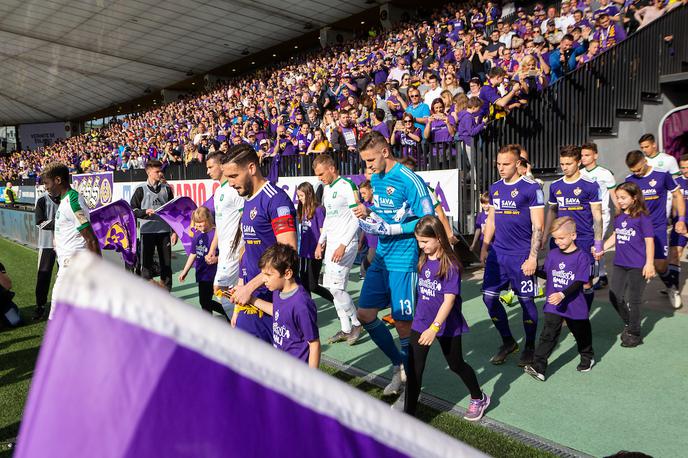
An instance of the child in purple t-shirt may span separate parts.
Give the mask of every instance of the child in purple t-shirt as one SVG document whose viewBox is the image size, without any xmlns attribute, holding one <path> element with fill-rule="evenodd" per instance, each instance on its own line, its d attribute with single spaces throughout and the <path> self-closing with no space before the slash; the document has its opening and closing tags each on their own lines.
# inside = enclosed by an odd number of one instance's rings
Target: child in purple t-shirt
<svg viewBox="0 0 688 458">
<path fill-rule="evenodd" d="M 404 412 L 415 415 L 423 373 L 430 348 L 436 337 L 450 369 L 458 375 L 470 392 L 471 398 L 468 410 L 464 418 L 470 421 L 477 421 L 482 417 L 490 402 L 490 398 L 481 389 L 474 371 L 463 359 L 461 341 L 461 335 L 469 330 L 461 312 L 460 279 L 461 264 L 450 245 L 444 227 L 437 217 L 429 215 L 420 219 L 415 228 L 414 233 L 420 249 L 418 291 L 416 308 L 410 334 L 409 366 L 406 371 L 407 377 Z"/>
<path fill-rule="evenodd" d="M 213 300 L 213 282 L 216 274 L 217 264 L 206 264 L 205 257 L 209 251 L 214 236 L 215 230 L 214 222 L 209 209 L 203 206 L 196 209 L 192 215 L 192 223 L 196 231 L 192 241 L 192 252 L 188 257 L 187 261 L 183 269 L 178 278 L 180 283 L 184 282 L 188 273 L 193 265 L 195 269 L 196 280 L 198 287 L 199 302 L 203 310 L 211 314 L 214 311 L 222 315 L 229 320 L 222 306 L 217 302 Z"/>
<path fill-rule="evenodd" d="M 325 218 L 325 210 L 318 200 L 313 187 L 309 182 L 304 182 L 298 185 L 296 193 L 298 198 L 297 211 L 297 216 L 300 232 L 299 254 L 300 260 L 299 276 L 303 285 L 308 292 L 315 293 L 329 301 L 333 302 L 333 296 L 327 288 L 321 286 L 318 282 L 322 266 L 322 260 L 314 257 Z"/>
<path fill-rule="evenodd" d="M 616 246 L 613 274 L 610 284 L 610 301 L 625 324 L 621 337 L 621 346 L 634 347 L 642 343 L 640 323 L 640 307 L 645 286 L 656 273 L 654 265 L 655 249 L 653 224 L 648 214 L 640 187 L 635 182 L 624 182 L 616 188 L 617 201 L 622 211 L 614 220 L 614 234 L 607 239 L 604 245 L 604 251 Z M 595 253 L 598 259 L 602 257 L 603 253 Z"/>
<path fill-rule="evenodd" d="M 483 241 L 484 235 L 484 230 L 489 209 L 489 192 L 485 191 L 480 196 L 481 211 L 475 215 L 474 232 L 474 237 L 470 248 L 472 252 L 478 253 Z"/>
<path fill-rule="evenodd" d="M 556 247 L 551 249 L 545 260 L 544 269 L 537 272 L 538 276 L 546 279 L 546 302 L 544 308 L 544 323 L 534 355 L 533 363 L 524 367 L 525 372 L 540 381 L 544 381 L 549 358 L 558 342 L 564 320 L 576 340 L 579 353 L 581 357 L 577 370 L 581 372 L 589 372 L 595 363 L 592 345 L 592 335 L 589 317 L 589 308 L 583 293 L 583 286 L 590 280 L 592 257 L 589 253 L 576 247 L 576 224 L 572 217 L 558 217 L 552 224 L 551 234 Z"/>
<path fill-rule="evenodd" d="M 259 263 L 265 286 L 272 292 L 273 303 L 252 296 L 250 303 L 273 317 L 273 346 L 307 363 L 311 368 L 318 368 L 320 360 L 320 353 L 321 349 L 317 324 L 317 313 L 315 304 L 304 287 L 296 282 L 296 275 L 298 274 L 299 260 L 297 252 L 289 245 L 276 243 L 265 250 L 260 258 Z"/>
</svg>

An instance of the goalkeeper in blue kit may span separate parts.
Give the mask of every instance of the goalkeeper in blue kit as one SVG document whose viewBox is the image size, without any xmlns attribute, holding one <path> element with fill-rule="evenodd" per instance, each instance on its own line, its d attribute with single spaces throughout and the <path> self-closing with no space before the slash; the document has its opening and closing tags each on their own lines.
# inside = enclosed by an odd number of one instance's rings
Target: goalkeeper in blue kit
<svg viewBox="0 0 688 458">
<path fill-rule="evenodd" d="M 375 256 L 366 274 L 359 300 L 358 317 L 371 338 L 390 360 L 393 366 L 392 382 L 383 390 L 385 395 L 399 393 L 405 379 L 402 365 L 407 359 L 410 335 L 416 297 L 418 250 L 413 231 L 420 217 L 434 214 L 431 198 L 427 187 L 420 177 L 394 159 L 390 145 L 382 135 L 376 132 L 371 132 L 362 138 L 359 144 L 360 157 L 372 172 L 373 204 L 368 208 L 361 204 L 353 210 L 363 231 L 380 236 Z M 401 345 L 401 351 L 397 347 L 390 332 L 378 317 L 378 311 L 390 305 Z"/>
</svg>

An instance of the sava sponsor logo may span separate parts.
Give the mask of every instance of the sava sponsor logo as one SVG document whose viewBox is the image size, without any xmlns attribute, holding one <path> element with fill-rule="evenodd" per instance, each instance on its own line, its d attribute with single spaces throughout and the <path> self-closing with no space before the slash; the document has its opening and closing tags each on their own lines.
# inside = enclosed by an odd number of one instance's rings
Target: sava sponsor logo
<svg viewBox="0 0 688 458">
<path fill-rule="evenodd" d="M 580 206 L 581 204 L 580 199 L 576 198 L 564 197 L 557 197 L 557 202 L 558 206 L 563 207 L 576 206 Z"/>
<path fill-rule="evenodd" d="M 244 236 L 251 235 L 255 235 L 255 229 L 253 226 L 244 224 L 243 226 L 242 224 L 242 232 Z"/>
<path fill-rule="evenodd" d="M 377 207 L 395 207 L 394 201 L 392 198 L 381 196 L 375 196 L 374 199 L 374 205 Z"/>
<path fill-rule="evenodd" d="M 512 200 L 498 199 L 493 199 L 493 204 L 496 210 L 517 209 L 517 206 L 516 201 Z"/>
<path fill-rule="evenodd" d="M 657 190 L 653 188 L 648 188 L 650 189 L 642 189 L 642 192 L 644 196 L 654 196 L 658 194 Z"/>
</svg>

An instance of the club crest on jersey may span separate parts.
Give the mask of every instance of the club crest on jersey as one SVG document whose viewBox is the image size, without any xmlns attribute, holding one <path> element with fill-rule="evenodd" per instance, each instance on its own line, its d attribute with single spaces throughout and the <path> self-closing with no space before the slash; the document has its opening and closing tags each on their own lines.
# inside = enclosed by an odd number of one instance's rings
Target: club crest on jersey
<svg viewBox="0 0 688 458">
<path fill-rule="evenodd" d="M 425 277 L 428 278 L 431 276 L 431 272 L 428 270 L 426 270 L 425 273 Z"/>
<path fill-rule="evenodd" d="M 224 201 L 223 200 L 225 196 L 223 193 L 220 197 L 220 201 Z"/>
<path fill-rule="evenodd" d="M 257 215 L 257 209 L 255 206 L 254 209 L 253 207 L 249 213 L 249 216 L 252 221 Z"/>
<path fill-rule="evenodd" d="M 583 191 L 578 187 L 573 190 L 574 195 L 576 196 L 581 195 L 579 194 Z"/>
<path fill-rule="evenodd" d="M 649 184 L 651 187 L 655 187 L 657 183 L 658 182 L 654 179 L 653 178 L 650 182 L 649 180 Z"/>
<path fill-rule="evenodd" d="M 566 266 L 564 262 L 561 262 L 559 265 L 559 269 L 563 270 Z"/>
<path fill-rule="evenodd" d="M 391 195 L 395 192 L 395 188 L 391 186 L 388 186 L 386 189 L 386 191 L 387 195 Z"/>
<path fill-rule="evenodd" d="M 622 225 L 622 228 L 626 228 L 627 226 L 627 221 L 623 221 L 621 225 Z"/>
<path fill-rule="evenodd" d="M 519 193 L 518 189 L 513 189 L 515 190 L 512 190 L 510 194 L 512 198 L 515 198 Z"/>
<path fill-rule="evenodd" d="M 274 316 L 274 320 L 279 320 L 279 311 L 277 310 L 275 310 Z"/>
</svg>

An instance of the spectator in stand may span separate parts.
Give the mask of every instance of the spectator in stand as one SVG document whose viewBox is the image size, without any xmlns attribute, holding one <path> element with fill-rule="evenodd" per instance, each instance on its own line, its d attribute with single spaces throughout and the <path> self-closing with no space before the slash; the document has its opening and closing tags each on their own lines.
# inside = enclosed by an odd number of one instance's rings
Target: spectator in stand
<svg viewBox="0 0 688 458">
<path fill-rule="evenodd" d="M 488 80 L 487 84 L 481 87 L 479 98 L 483 102 L 479 114 L 479 118 L 488 117 L 492 119 L 502 117 L 505 110 L 513 98 L 520 90 L 520 84 L 517 82 L 513 85 L 510 91 L 503 96 L 499 92 L 498 87 L 503 83 L 506 76 L 505 70 L 499 67 L 493 67 L 488 74 Z"/>
<path fill-rule="evenodd" d="M 430 115 L 430 108 L 421 99 L 421 94 L 419 90 L 415 88 L 413 88 L 408 91 L 410 102 L 405 111 L 413 116 L 415 123 L 415 127 L 419 129 L 424 129 Z"/>
<path fill-rule="evenodd" d="M 469 90 L 466 95 L 469 99 L 472 98 L 480 98 L 480 94 L 481 84 L 480 79 L 476 77 L 477 78 L 472 78 L 469 82 Z"/>
<path fill-rule="evenodd" d="M 385 120 L 385 112 L 381 109 L 376 109 L 373 114 L 373 117 L 371 118 L 372 130 L 380 133 L 389 143 L 390 139 L 390 134 L 389 129 Z"/>
<path fill-rule="evenodd" d="M 536 58 L 532 55 L 526 55 L 521 62 L 518 73 L 514 76 L 514 80 L 521 83 L 521 97 L 527 100 L 533 99 L 535 97 L 547 86 L 547 80 L 543 71 L 544 70 L 538 68 Z"/>
<path fill-rule="evenodd" d="M 617 23 L 612 21 L 609 14 L 603 11 L 598 14 L 598 21 L 599 25 L 593 37 L 594 40 L 599 41 L 602 53 L 626 38 L 625 30 Z"/>
<path fill-rule="evenodd" d="M 576 50 L 573 49 L 573 35 L 567 34 L 562 39 L 558 49 L 550 54 L 550 61 L 551 77 L 550 82 L 553 83 L 557 80 L 575 69 L 577 65 L 577 60 L 575 59 L 585 51 L 581 47 Z"/>
<path fill-rule="evenodd" d="M 466 99 L 465 106 L 457 113 L 457 136 L 460 141 L 462 141 L 467 148 L 467 153 L 474 145 L 474 137 L 480 133 L 485 127 L 484 121 L 478 119 L 477 116 L 482 105 L 481 100 L 476 98 Z"/>
<path fill-rule="evenodd" d="M 600 47 L 599 41 L 593 40 L 588 43 L 588 49 L 586 53 L 578 57 L 578 62 L 583 64 L 588 62 L 598 55 Z"/>
<path fill-rule="evenodd" d="M 421 130 L 415 126 L 415 121 L 412 115 L 408 113 L 405 113 L 401 121 L 396 123 L 391 138 L 391 142 L 392 146 L 398 146 L 402 157 L 409 156 L 418 157 L 419 148 L 422 138 Z"/>
<path fill-rule="evenodd" d="M 339 124 L 333 134 L 333 143 L 335 150 L 342 152 L 348 152 L 353 153 L 357 151 L 357 143 L 359 135 L 357 127 L 351 119 L 349 111 L 341 110 L 339 116 Z"/>
<path fill-rule="evenodd" d="M 429 121 L 426 125 L 424 131 L 424 137 L 432 143 L 448 143 L 452 141 L 455 133 L 454 117 L 448 117 L 445 111 L 445 104 L 441 98 L 437 98 L 432 101 L 432 113 L 429 118 Z"/>
<path fill-rule="evenodd" d="M 654 0 L 653 4 L 645 6 L 634 13 L 634 18 L 638 21 L 639 25 L 638 29 L 642 28 L 646 26 L 651 22 L 663 15 L 666 10 L 664 0 Z"/>
<path fill-rule="evenodd" d="M 310 154 L 318 154 L 327 152 L 332 149 L 332 145 L 325 135 L 321 129 L 315 129 L 313 135 L 313 139 L 310 143 L 307 153 Z"/>
</svg>

